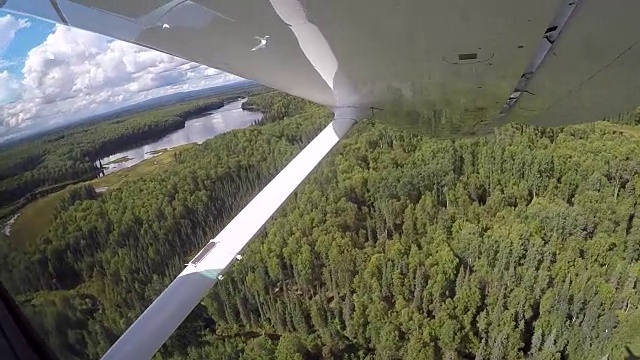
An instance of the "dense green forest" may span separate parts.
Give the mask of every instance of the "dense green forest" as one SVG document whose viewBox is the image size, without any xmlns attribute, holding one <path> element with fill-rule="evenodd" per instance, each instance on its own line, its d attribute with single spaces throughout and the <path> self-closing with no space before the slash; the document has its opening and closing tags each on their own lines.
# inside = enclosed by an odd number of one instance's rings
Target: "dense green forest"
<svg viewBox="0 0 640 360">
<path fill-rule="evenodd" d="M 640 223 L 638 219 L 640 192 L 640 127 L 627 124 L 598 123 L 549 130 L 516 125 L 501 127 L 491 137 L 465 140 L 433 140 L 370 121 L 361 122 L 305 182 L 250 245 L 241 260 L 220 281 L 157 354 L 157 359 L 594 359 L 620 359 L 640 350 L 640 282 Z M 160 171 L 127 180 L 124 185 L 100 195 L 86 185 L 77 185 L 58 203 L 51 227 L 34 245 L 23 249 L 8 241 L 1 245 L 2 278 L 46 336 L 49 343 L 65 359 L 98 359 L 206 241 L 213 236 L 307 143 L 332 119 L 324 108 L 277 92 L 254 97 L 245 106 L 265 112 L 265 124 L 223 134 L 202 144 L 173 152 L 173 163 Z"/>
<path fill-rule="evenodd" d="M 227 97 L 202 100 L 195 100 L 122 118 L 118 118 L 96 124 L 82 124 L 71 129 L 60 130 L 36 140 L 18 144 L 0 152 L 0 209 L 14 202 L 14 207 L 19 207 L 42 193 L 46 194 L 78 181 L 91 179 L 101 171 L 95 164 L 98 159 L 143 143 L 156 140 L 178 129 L 183 128 L 186 120 L 195 115 L 222 107 Z M 16 210 L 11 208 L 1 213 L 0 217 Z"/>
</svg>

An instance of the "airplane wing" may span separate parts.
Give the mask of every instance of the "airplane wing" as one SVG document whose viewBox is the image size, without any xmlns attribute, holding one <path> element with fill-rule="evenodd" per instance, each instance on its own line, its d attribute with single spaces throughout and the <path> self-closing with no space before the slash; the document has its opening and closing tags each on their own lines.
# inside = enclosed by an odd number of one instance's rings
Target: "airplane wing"
<svg viewBox="0 0 640 360">
<path fill-rule="evenodd" d="M 151 357 L 240 253 L 250 239 L 357 120 L 363 118 L 370 107 L 381 109 L 376 117 L 391 124 L 437 136 L 453 137 L 478 134 L 509 121 L 552 126 L 600 120 L 631 110 L 640 103 L 640 45 L 635 16 L 640 12 L 640 2 L 633 0 L 415 0 L 393 1 L 371 0 L 232 0 L 0 0 L 0 7 L 114 37 L 216 68 L 334 108 L 336 119 L 275 178 L 215 239 L 216 246 L 197 256 L 105 355 L 105 359 L 138 359 Z M 250 52 L 258 36 L 270 38 L 261 51 Z"/>
<path fill-rule="evenodd" d="M 138 44 L 219 69 L 328 106 L 344 105 L 382 108 L 380 119 L 402 127 L 430 133 L 435 136 L 453 136 L 473 134 L 493 123 L 507 104 L 509 112 L 508 120 L 543 125 L 560 125 L 598 120 L 630 110 L 640 102 L 635 76 L 638 72 L 640 53 L 634 16 L 640 5 L 634 0 L 540 0 L 535 2 L 524 0 L 409 0 L 405 1 L 351 0 L 306 1 L 303 8 L 299 0 L 144 0 L 2 0 L 6 10 L 26 13 Z M 336 58 L 312 62 L 309 56 L 319 44 L 314 43 L 314 31 L 320 31 Z M 433 127 L 433 110 L 446 111 L 451 126 Z M 249 52 L 255 45 L 255 38 L 270 35 L 264 51 Z M 338 97 L 327 79 L 347 89 Z M 322 74 L 322 66 L 334 69 L 332 74 Z"/>
</svg>

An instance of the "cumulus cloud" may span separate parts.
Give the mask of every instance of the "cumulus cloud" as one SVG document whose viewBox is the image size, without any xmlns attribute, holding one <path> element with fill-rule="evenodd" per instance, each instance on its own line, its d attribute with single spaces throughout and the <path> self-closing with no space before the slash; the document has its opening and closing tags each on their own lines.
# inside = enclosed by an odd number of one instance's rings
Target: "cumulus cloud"
<svg viewBox="0 0 640 360">
<path fill-rule="evenodd" d="M 30 25 L 29 21 L 25 19 L 18 19 L 10 15 L 6 15 L 0 18 L 0 57 L 4 54 L 8 47 L 14 39 L 17 32 L 22 29 L 29 27 Z M 19 85 L 14 76 L 6 71 L 0 71 L 0 106 L 17 98 Z M 0 70 L 15 65 L 17 61 L 14 59 L 8 59 L 0 58 Z"/>
<path fill-rule="evenodd" d="M 48 124 L 97 113 L 113 108 L 167 93 L 207 87 L 241 79 L 232 75 L 155 51 L 81 30 L 58 25 L 42 44 L 32 49 L 28 54 L 22 72 L 23 76 L 19 83 L 9 79 L 9 74 L 0 75 L 0 85 L 13 81 L 13 89 L 19 87 L 21 97 L 15 101 L 4 105 L 0 110 L 3 120 L 3 126 L 10 127 L 36 123 Z"/>
<path fill-rule="evenodd" d="M 17 98 L 19 86 L 20 86 L 17 80 L 11 74 L 6 71 L 2 71 L 0 74 L 0 105 L 13 101 Z"/>
<path fill-rule="evenodd" d="M 6 50 L 10 43 L 14 40 L 16 32 L 31 25 L 28 20 L 24 19 L 18 19 L 10 15 L 6 15 L 0 18 L 0 34 L 2 34 L 0 37 L 0 55 Z"/>
</svg>

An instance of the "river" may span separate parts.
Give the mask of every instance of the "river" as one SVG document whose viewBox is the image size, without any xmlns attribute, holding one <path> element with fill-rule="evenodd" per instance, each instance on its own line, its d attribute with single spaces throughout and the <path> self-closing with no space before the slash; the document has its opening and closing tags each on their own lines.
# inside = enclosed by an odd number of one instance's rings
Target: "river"
<svg viewBox="0 0 640 360">
<path fill-rule="evenodd" d="M 139 147 L 134 149 L 118 153 L 101 159 L 104 169 L 105 175 L 135 165 L 143 160 L 151 158 L 159 153 L 163 150 L 190 143 L 201 143 L 206 140 L 228 131 L 235 129 L 247 127 L 261 119 L 262 114 L 258 112 L 250 112 L 242 110 L 241 105 L 247 99 L 243 99 L 229 103 L 219 109 L 203 114 L 199 117 L 186 121 L 185 127 L 172 133 L 167 135 L 159 140 Z"/>
</svg>

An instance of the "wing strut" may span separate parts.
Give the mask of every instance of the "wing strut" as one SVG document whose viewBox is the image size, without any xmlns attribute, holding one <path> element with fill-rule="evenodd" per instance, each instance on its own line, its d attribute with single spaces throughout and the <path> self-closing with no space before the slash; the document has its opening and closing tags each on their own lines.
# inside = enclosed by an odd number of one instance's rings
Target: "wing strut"
<svg viewBox="0 0 640 360">
<path fill-rule="evenodd" d="M 333 121 L 278 174 L 206 247 L 212 247 L 211 251 L 201 251 L 178 276 L 129 328 L 107 352 L 102 359 L 107 360 L 138 360 L 151 358 L 217 281 L 225 270 L 237 259 L 239 254 L 257 232 L 337 143 L 342 139 L 356 121 L 362 118 L 365 112 L 355 108 L 336 108 Z"/>
</svg>

